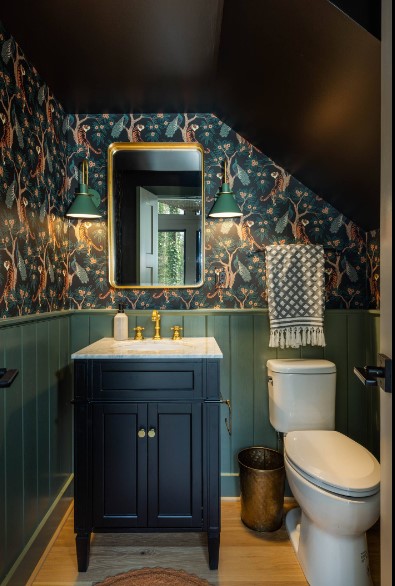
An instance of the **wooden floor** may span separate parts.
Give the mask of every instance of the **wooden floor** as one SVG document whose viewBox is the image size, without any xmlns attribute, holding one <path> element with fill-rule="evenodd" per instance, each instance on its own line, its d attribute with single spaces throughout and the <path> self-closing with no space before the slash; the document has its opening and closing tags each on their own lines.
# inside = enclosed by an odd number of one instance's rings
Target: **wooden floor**
<svg viewBox="0 0 395 586">
<path fill-rule="evenodd" d="M 186 533 L 158 534 L 96 534 L 92 537 L 90 564 L 87 573 L 78 573 L 76 564 L 75 545 L 73 527 L 73 509 L 66 515 L 64 523 L 46 556 L 37 567 L 26 586 L 90 586 L 106 577 L 132 569 L 144 567 L 170 567 L 183 570 L 207 579 L 214 586 L 298 586 L 307 584 L 296 558 L 284 527 L 274 533 L 258 533 L 246 528 L 240 520 L 240 501 L 222 501 L 222 525 L 219 570 L 214 572 L 208 569 L 206 541 L 204 534 Z M 379 528 L 377 523 L 368 534 L 370 562 L 374 585 L 379 586 Z M 291 508 L 292 504 L 286 503 L 285 510 Z"/>
</svg>

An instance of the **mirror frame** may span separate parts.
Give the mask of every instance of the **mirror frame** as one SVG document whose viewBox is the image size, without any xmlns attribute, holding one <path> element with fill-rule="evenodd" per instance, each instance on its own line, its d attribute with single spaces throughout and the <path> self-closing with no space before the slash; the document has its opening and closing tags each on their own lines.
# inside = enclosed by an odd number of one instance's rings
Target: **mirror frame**
<svg viewBox="0 0 395 586">
<path fill-rule="evenodd" d="M 114 142 L 108 148 L 107 174 L 108 220 L 108 245 L 109 281 L 112 288 L 129 290 L 136 289 L 192 289 L 201 287 L 204 283 L 205 267 L 205 193 L 204 170 L 204 151 L 203 147 L 200 143 L 156 142 L 140 142 L 136 143 Z M 153 150 L 162 150 L 160 149 L 173 150 L 196 150 L 200 152 L 202 164 L 201 167 L 201 202 L 202 206 L 201 215 L 202 220 L 201 247 L 201 257 L 202 261 L 201 274 L 201 280 L 197 283 L 185 285 L 165 285 L 161 284 L 151 285 L 142 285 L 138 284 L 128 285 L 120 285 L 115 282 L 115 270 L 116 266 L 115 249 L 115 236 L 114 231 L 115 227 L 113 210 L 114 198 L 114 188 L 113 175 L 114 169 L 113 158 L 116 153 L 120 151 Z"/>
</svg>

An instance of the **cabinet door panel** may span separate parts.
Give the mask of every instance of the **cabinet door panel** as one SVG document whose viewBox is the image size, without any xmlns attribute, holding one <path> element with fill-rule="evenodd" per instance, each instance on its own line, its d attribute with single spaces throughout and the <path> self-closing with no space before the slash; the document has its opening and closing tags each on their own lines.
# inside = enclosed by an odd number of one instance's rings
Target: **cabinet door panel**
<svg viewBox="0 0 395 586">
<path fill-rule="evenodd" d="M 201 460 L 202 456 L 201 439 L 201 404 L 179 403 L 160 403 L 148 405 L 148 429 L 155 429 L 155 437 L 148 437 L 149 516 L 148 521 L 150 527 L 202 527 L 202 467 Z"/>
<path fill-rule="evenodd" d="M 146 459 L 147 437 L 139 438 L 138 431 L 142 428 L 146 429 L 147 415 L 146 405 L 138 404 L 106 404 L 102 405 L 94 405 L 93 414 L 94 473 L 93 478 L 95 490 L 94 506 L 94 525 L 98 527 L 140 527 L 146 525 L 147 517 L 147 463 Z"/>
</svg>

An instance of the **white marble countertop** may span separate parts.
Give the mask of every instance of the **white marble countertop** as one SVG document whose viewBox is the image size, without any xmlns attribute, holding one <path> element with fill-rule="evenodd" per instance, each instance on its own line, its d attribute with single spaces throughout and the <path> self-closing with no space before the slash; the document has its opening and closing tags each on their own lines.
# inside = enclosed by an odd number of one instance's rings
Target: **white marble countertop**
<svg viewBox="0 0 395 586">
<path fill-rule="evenodd" d="M 132 339 L 121 341 L 114 340 L 114 338 L 103 338 L 76 352 L 71 355 L 71 359 L 122 359 L 139 358 L 169 359 L 216 358 L 223 358 L 223 355 L 214 337 L 187 337 L 180 340 L 173 340 L 170 338 L 164 338 L 160 340 L 146 339 L 139 341 Z"/>
</svg>

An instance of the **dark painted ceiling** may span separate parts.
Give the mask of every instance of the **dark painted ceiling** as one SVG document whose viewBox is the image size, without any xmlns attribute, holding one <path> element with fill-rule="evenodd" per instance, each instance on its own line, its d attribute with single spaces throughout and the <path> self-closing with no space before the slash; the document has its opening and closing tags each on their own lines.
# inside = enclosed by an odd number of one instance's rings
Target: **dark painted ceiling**
<svg viewBox="0 0 395 586">
<path fill-rule="evenodd" d="M 212 112 L 315 192 L 366 230 L 379 228 L 380 175 L 380 0 L 201 0 L 10 0 L 0 8 L 0 19 L 69 113 Z"/>
</svg>

